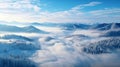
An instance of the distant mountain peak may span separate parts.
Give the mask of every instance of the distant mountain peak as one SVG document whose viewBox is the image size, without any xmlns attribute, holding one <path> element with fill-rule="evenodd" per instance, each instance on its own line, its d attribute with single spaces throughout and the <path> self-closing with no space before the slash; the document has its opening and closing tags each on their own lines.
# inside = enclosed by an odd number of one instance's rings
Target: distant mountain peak
<svg viewBox="0 0 120 67">
<path fill-rule="evenodd" d="M 48 33 L 46 32 L 41 30 L 31 25 L 30 26 L 22 27 L 13 26 L 5 25 L 0 24 L 0 31 L 13 32 L 25 32 L 38 33 Z"/>
<path fill-rule="evenodd" d="M 120 27 L 120 23 L 103 23 L 101 24 L 93 25 L 92 29 L 105 30 L 110 30 L 119 29 Z"/>
<path fill-rule="evenodd" d="M 29 29 L 40 30 L 35 27 L 31 25 L 30 26 L 22 27 L 25 29 Z"/>
<path fill-rule="evenodd" d="M 31 25 L 29 26 L 23 27 L 23 28 L 26 32 L 30 32 L 43 33 L 47 33 L 43 31 L 38 29 L 38 28 L 35 27 Z"/>
<path fill-rule="evenodd" d="M 111 27 L 111 31 L 112 30 L 120 28 L 120 23 L 112 23 Z"/>
</svg>

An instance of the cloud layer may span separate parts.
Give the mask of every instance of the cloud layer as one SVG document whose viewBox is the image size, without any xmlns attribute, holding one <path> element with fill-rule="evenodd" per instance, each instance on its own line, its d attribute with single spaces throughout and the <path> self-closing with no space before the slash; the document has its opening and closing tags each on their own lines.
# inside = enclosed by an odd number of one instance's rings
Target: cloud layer
<svg viewBox="0 0 120 67">
<path fill-rule="evenodd" d="M 120 19 L 120 8 L 106 8 L 108 7 L 99 10 L 83 11 L 84 9 L 89 7 L 90 10 L 93 7 L 100 6 L 101 2 L 90 2 L 86 4 L 83 4 L 77 5 L 68 10 L 54 12 L 46 11 L 48 10 L 44 11 L 42 10 L 42 6 L 39 6 L 43 4 L 39 2 L 39 5 L 37 2 L 39 1 L 35 0 L 16 0 L 18 1 L 12 0 L 1 0 L 0 3 L 0 21 L 15 22 L 13 21 L 18 22 L 57 22 L 55 23 L 60 22 L 64 22 L 62 23 L 68 22 L 72 22 L 89 23 L 95 23 L 100 22 L 98 23 L 104 22 L 102 23 L 107 22 L 120 22 L 119 17 Z M 35 3 L 37 4 L 34 4 Z"/>
</svg>

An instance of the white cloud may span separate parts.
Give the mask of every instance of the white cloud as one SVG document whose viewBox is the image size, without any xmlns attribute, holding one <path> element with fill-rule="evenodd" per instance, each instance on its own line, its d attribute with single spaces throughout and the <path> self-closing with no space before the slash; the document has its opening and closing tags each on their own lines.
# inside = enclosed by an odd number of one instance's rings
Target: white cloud
<svg viewBox="0 0 120 67">
<path fill-rule="evenodd" d="M 89 2 L 91 3 L 79 5 L 72 8 L 72 10 L 77 10 L 87 7 L 91 6 L 95 6 L 101 4 L 101 2 Z"/>
<path fill-rule="evenodd" d="M 36 20 L 35 14 L 36 16 L 36 12 L 37 13 L 42 9 L 36 5 L 31 4 L 32 0 L 16 0 L 18 1 L 10 0 L 6 0 L 2 1 L 4 0 L 0 1 L 0 19 L 1 21 L 14 22 L 12 21 L 21 22 L 34 22 Z M 40 21 L 36 21 L 38 22 Z M 37 19 L 38 20 L 38 17 Z"/>
<path fill-rule="evenodd" d="M 95 10 L 95 11 L 91 11 L 90 13 L 94 15 L 104 15 L 104 14 L 108 14 L 111 15 L 111 14 L 115 13 L 116 15 L 119 15 L 120 14 L 120 9 L 118 8 L 109 9 L 109 8 L 103 9 L 103 10 Z M 116 13 L 117 13 L 117 14 Z"/>
<path fill-rule="evenodd" d="M 41 8 L 36 5 L 31 4 L 31 1 L 29 0 L 20 0 L 13 2 L 13 0 L 9 1 L 0 2 L 0 9 L 4 11 L 6 10 L 11 11 L 15 10 L 13 11 L 18 11 L 21 12 L 19 11 L 24 12 L 26 11 L 27 12 L 36 11 L 37 9 L 37 11 Z"/>
<path fill-rule="evenodd" d="M 96 23 L 97 22 L 102 23 L 109 22 L 107 23 L 114 22 L 120 22 L 119 17 L 120 19 L 120 9 L 118 8 L 114 8 L 116 9 L 110 9 L 96 10 L 92 11 L 84 12 L 77 10 L 73 10 L 73 9 L 65 11 L 56 12 L 52 13 L 48 13 L 47 15 L 43 15 L 45 16 L 41 18 L 45 19 L 45 22 L 80 22 L 85 23 L 83 22 L 88 23 Z"/>
<path fill-rule="evenodd" d="M 112 9 L 108 8 L 110 9 L 93 10 L 85 12 L 81 11 L 83 8 L 87 7 L 91 7 L 91 8 L 103 3 L 99 2 L 91 2 L 87 4 L 78 5 L 68 10 L 55 12 L 43 11 L 42 12 L 42 8 L 36 4 L 36 5 L 31 3 L 36 0 L 16 0 L 18 1 L 10 0 L 3 0 L 5 1 L 0 1 L 0 19 L 1 21 L 14 22 L 12 21 L 21 22 L 83 22 L 87 23 L 100 22 L 120 22 L 119 17 L 120 19 L 120 9 L 118 8 Z"/>
</svg>

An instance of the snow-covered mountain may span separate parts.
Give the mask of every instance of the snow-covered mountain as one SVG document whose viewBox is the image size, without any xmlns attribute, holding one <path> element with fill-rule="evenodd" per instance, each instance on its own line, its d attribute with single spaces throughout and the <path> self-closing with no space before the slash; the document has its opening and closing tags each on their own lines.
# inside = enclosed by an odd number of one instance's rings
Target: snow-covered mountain
<svg viewBox="0 0 120 67">
<path fill-rule="evenodd" d="M 115 29 L 119 29 L 120 27 L 120 23 L 108 23 L 94 24 L 90 24 L 76 23 L 39 23 L 35 22 L 37 23 L 31 23 L 30 25 L 36 26 L 40 26 L 53 27 L 59 27 L 63 29 L 69 30 L 82 29 L 91 29 L 104 30 L 109 30 L 114 28 Z"/>
<path fill-rule="evenodd" d="M 0 24 L 0 31 L 4 31 L 11 32 L 17 32 L 22 31 L 22 29 L 16 26 L 14 26 L 4 25 Z"/>
<path fill-rule="evenodd" d="M 45 33 L 43 34 L 49 33 L 41 30 L 40 30 L 33 26 L 27 26 L 22 28 L 25 32 L 34 33 Z"/>
<path fill-rule="evenodd" d="M 31 23 L 30 25 L 38 26 L 42 26 L 53 27 L 57 27 L 68 30 L 83 29 L 87 29 L 92 25 L 78 23 Z"/>
<path fill-rule="evenodd" d="M 15 35 L 3 35 L 5 36 L 1 36 L 0 39 L 9 39 L 7 40 L 12 39 L 21 40 L 30 41 L 34 41 L 31 39 L 23 36 Z"/>
<path fill-rule="evenodd" d="M 83 51 L 87 53 L 95 54 L 108 53 L 114 52 L 116 50 L 120 48 L 120 38 L 119 37 L 117 38 L 110 38 L 102 40 L 95 42 L 91 43 L 83 48 Z"/>
<path fill-rule="evenodd" d="M 45 33 L 43 34 L 47 33 L 47 32 L 40 30 L 33 26 L 20 27 L 7 25 L 0 25 L 0 31 L 1 31 L 5 32 L 3 31 L 8 32 L 22 32 L 35 33 Z"/>
<path fill-rule="evenodd" d="M 72 23 L 67 24 L 67 23 L 42 23 L 31 23 L 33 24 L 28 24 L 23 27 L 14 26 L 6 25 L 0 25 L 0 67 L 111 67 L 119 67 L 120 65 L 119 57 L 120 55 L 120 23 L 112 23 L 96 24 L 90 25 L 86 24 Z M 44 32 L 47 30 L 51 29 L 52 29 L 52 30 L 48 32 Z M 59 28 L 59 31 L 60 32 L 57 31 L 58 29 L 54 29 L 55 28 Z M 43 29 L 40 28 L 43 26 Z"/>
<path fill-rule="evenodd" d="M 103 24 L 98 24 L 94 25 L 94 23 L 91 28 L 93 29 L 102 30 L 106 30 L 115 29 L 119 29 L 120 27 L 120 23 L 101 23 Z"/>
<path fill-rule="evenodd" d="M 102 35 L 100 36 L 109 37 L 119 37 L 120 35 L 120 30 L 110 30 L 106 32 Z"/>
<path fill-rule="evenodd" d="M 28 59 L 28 57 L 32 55 L 35 51 L 40 49 L 41 48 L 37 46 L 36 43 L 34 43 L 32 39 L 22 36 L 14 35 L 3 35 L 5 36 L 1 36 L 0 39 L 0 48 L 1 46 L 0 51 L 0 67 L 12 67 L 10 66 L 15 67 L 27 67 L 25 66 L 30 67 L 35 67 L 36 66 L 34 62 Z"/>
</svg>

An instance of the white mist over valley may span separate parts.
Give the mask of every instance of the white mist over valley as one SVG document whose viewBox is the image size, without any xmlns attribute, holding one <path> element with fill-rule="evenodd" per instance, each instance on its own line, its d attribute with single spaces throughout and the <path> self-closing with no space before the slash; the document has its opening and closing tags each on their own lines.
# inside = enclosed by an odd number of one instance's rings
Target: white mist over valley
<svg viewBox="0 0 120 67">
<path fill-rule="evenodd" d="M 120 23 L 108 23 L 94 24 L 88 25 L 90 24 L 71 23 L 29 23 L 23 26 L 16 25 L 12 25 L 0 24 L 0 67 L 118 67 L 120 66 L 120 62 L 119 58 L 120 54 Z"/>
</svg>

